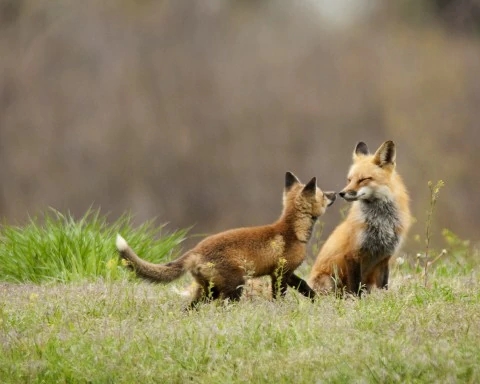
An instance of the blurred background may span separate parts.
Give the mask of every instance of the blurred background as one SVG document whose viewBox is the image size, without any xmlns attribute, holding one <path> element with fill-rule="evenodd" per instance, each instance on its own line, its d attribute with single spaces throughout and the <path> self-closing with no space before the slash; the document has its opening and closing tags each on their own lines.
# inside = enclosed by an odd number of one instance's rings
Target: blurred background
<svg viewBox="0 0 480 384">
<path fill-rule="evenodd" d="M 366 141 L 372 151 L 389 138 L 397 143 L 397 166 L 411 193 L 413 213 L 417 220 L 409 234 L 424 236 L 429 199 L 428 181 L 445 180 L 434 214 L 433 239 L 441 246 L 440 230 L 448 228 L 463 238 L 479 241 L 480 211 L 480 145 L 480 1 L 476 0 L 241 0 L 61 0 L 0 0 L 0 216 L 7 222 L 20 224 L 49 207 L 81 216 L 92 206 L 115 218 L 130 210 L 138 224 L 156 217 L 171 230 L 193 226 L 190 234 L 211 233 L 234 227 L 270 223 L 280 215 L 285 170 L 292 170 L 303 182 L 317 175 L 321 189 L 340 191 L 344 186 L 355 142 Z M 343 204 L 340 200 L 324 218 L 326 234 L 340 221 Z"/>
</svg>

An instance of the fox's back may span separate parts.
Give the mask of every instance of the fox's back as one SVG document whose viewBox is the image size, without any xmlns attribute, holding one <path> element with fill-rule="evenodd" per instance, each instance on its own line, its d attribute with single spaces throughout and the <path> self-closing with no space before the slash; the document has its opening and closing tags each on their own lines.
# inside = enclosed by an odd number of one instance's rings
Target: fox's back
<svg viewBox="0 0 480 384">
<path fill-rule="evenodd" d="M 251 265 L 251 272 L 255 275 L 259 275 L 270 274 L 278 265 L 280 259 L 285 258 L 287 262 L 291 267 L 299 265 L 304 260 L 305 250 L 303 244 L 296 243 L 291 242 L 288 235 L 275 225 L 267 225 L 265 226 L 239 228 L 226 231 L 206 238 L 197 245 L 194 250 L 197 253 L 202 255 L 203 262 L 220 263 L 227 262 L 241 268 L 249 268 Z"/>
</svg>

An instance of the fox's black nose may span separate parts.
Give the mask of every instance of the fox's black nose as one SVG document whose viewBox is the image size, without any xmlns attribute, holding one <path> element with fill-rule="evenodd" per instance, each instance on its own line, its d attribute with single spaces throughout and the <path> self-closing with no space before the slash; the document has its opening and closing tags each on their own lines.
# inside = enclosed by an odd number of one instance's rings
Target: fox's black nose
<svg viewBox="0 0 480 384">
<path fill-rule="evenodd" d="M 344 197 L 346 193 L 342 191 L 343 192 L 339 192 L 340 197 L 344 198 Z"/>
</svg>

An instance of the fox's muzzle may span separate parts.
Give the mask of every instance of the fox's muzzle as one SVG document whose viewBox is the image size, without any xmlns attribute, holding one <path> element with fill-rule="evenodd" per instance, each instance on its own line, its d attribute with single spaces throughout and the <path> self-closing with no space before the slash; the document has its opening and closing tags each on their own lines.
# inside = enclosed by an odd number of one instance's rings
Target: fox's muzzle
<svg viewBox="0 0 480 384">
<path fill-rule="evenodd" d="M 327 207 L 331 206 L 334 202 L 336 199 L 336 193 L 334 192 L 325 192 L 324 194 L 329 201 L 327 205 Z"/>
<path fill-rule="evenodd" d="M 352 190 L 347 190 L 349 191 L 343 191 L 339 192 L 340 197 L 341 197 L 347 201 L 353 201 L 357 200 L 357 192 Z"/>
</svg>

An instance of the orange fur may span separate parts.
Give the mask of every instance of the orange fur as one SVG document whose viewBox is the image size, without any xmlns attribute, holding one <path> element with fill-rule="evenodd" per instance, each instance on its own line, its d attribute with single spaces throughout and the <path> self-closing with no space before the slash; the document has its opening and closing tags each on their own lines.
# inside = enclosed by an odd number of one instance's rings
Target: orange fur
<svg viewBox="0 0 480 384">
<path fill-rule="evenodd" d="M 395 169 L 395 144 L 391 141 L 386 141 L 373 155 L 369 154 L 367 146 L 363 143 L 357 144 L 353 156 L 353 163 L 348 174 L 348 184 L 339 195 L 348 201 L 352 201 L 352 205 L 346 218 L 331 234 L 320 251 L 309 277 L 309 284 L 315 291 L 325 293 L 340 289 L 355 294 L 360 293 L 363 286 L 368 292 L 374 286 L 384 288 L 388 287 L 389 260 L 399 250 L 409 228 L 411 219 L 408 193 L 402 180 Z"/>
</svg>

